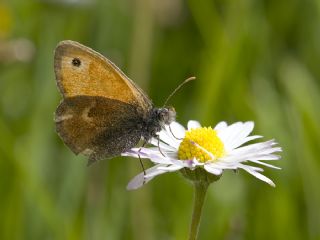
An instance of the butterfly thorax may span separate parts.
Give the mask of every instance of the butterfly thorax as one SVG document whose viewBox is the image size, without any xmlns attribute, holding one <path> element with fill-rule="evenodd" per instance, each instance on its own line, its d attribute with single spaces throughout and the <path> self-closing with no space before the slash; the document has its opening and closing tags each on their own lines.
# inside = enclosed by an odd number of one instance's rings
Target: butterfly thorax
<svg viewBox="0 0 320 240">
<path fill-rule="evenodd" d="M 142 137 L 147 141 L 153 137 L 156 137 L 158 132 L 166 126 L 164 125 L 168 125 L 174 121 L 175 121 L 176 115 L 174 108 L 170 107 L 167 107 L 163 108 L 152 108 L 149 112 L 144 121 L 142 132 Z"/>
</svg>

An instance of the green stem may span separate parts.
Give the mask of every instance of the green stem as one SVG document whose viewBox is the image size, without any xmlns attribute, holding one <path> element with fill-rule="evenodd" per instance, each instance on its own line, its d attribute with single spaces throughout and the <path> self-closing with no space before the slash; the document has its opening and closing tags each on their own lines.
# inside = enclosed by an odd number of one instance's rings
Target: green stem
<svg viewBox="0 0 320 240">
<path fill-rule="evenodd" d="M 194 184 L 195 193 L 194 196 L 194 202 L 192 218 L 189 235 L 189 240 L 195 240 L 197 239 L 200 222 L 202 211 L 203 206 L 206 194 L 209 184 L 210 183 L 199 181 L 195 181 Z"/>
</svg>

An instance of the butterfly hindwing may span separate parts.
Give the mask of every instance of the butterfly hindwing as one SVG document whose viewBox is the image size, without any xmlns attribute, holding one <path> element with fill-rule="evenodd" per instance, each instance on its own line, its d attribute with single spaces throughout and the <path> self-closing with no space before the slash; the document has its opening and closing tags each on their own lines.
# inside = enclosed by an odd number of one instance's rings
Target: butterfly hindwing
<svg viewBox="0 0 320 240">
<path fill-rule="evenodd" d="M 140 110 L 133 105 L 127 104 L 117 100 L 102 97 L 86 96 L 76 96 L 66 98 L 61 102 L 57 109 L 55 114 L 56 130 L 65 143 L 73 152 L 77 154 L 81 153 L 89 157 L 90 161 L 105 158 L 109 158 L 117 155 L 131 148 L 137 144 L 141 137 L 141 124 L 142 122 Z"/>
</svg>

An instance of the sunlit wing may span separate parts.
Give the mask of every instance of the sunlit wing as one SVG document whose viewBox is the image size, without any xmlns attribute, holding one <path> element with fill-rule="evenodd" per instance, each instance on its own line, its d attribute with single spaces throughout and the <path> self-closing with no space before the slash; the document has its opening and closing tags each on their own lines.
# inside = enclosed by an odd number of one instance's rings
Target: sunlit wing
<svg viewBox="0 0 320 240">
<path fill-rule="evenodd" d="M 64 98 L 82 95 L 87 96 L 99 96 L 118 100 L 123 102 L 140 106 L 144 109 L 148 109 L 151 107 L 151 103 L 147 96 L 119 69 L 109 60 L 100 54 L 89 48 L 74 41 L 67 40 L 59 43 L 55 50 L 54 64 L 57 83 L 58 87 Z"/>
</svg>

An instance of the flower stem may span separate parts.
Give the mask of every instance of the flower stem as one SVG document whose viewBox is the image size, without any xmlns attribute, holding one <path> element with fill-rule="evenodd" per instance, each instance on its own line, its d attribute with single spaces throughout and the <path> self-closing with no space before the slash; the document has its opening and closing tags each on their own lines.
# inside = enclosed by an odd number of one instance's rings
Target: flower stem
<svg viewBox="0 0 320 240">
<path fill-rule="evenodd" d="M 197 239 L 200 222 L 202 211 L 203 206 L 206 194 L 209 184 L 209 183 L 201 181 L 195 181 L 194 184 L 195 193 L 194 196 L 194 204 L 193 209 L 192 218 L 189 235 L 189 240 L 195 240 Z"/>
</svg>

